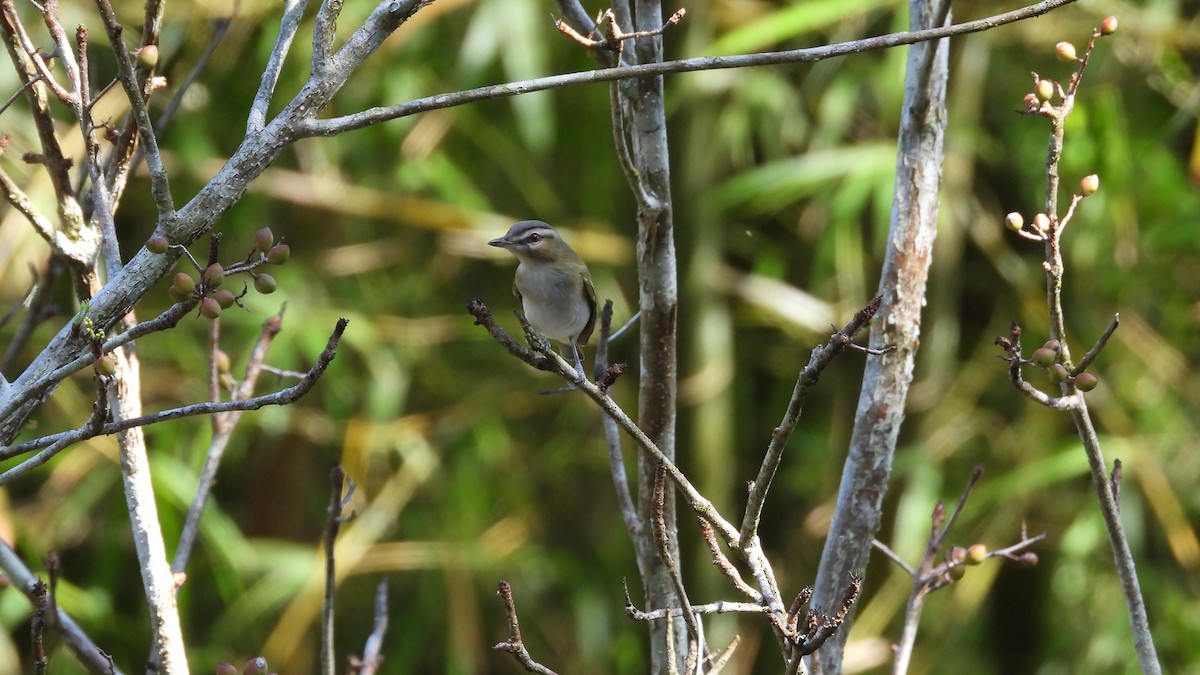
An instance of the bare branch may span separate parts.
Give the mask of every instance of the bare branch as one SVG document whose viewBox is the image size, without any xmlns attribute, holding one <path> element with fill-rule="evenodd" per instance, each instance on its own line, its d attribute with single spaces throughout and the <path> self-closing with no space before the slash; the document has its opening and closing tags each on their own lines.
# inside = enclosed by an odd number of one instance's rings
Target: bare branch
<svg viewBox="0 0 1200 675">
<path fill-rule="evenodd" d="M 388 604 L 387 600 L 388 586 L 387 578 L 383 576 L 377 586 L 374 607 L 374 627 L 364 646 L 363 655 L 356 665 L 356 675 L 374 675 L 383 659 L 381 652 L 388 623 Z"/>
<path fill-rule="evenodd" d="M 1085 371 L 1098 356 L 1118 327 L 1120 323 L 1120 315 L 1115 313 L 1114 317 L 1104 332 L 1093 346 L 1084 356 L 1072 371 L 1072 375 L 1076 375 Z"/>
<path fill-rule="evenodd" d="M 494 650 L 511 653 L 514 657 L 528 672 L 537 673 L 541 675 L 556 675 L 555 672 L 535 661 L 529 653 L 522 640 L 512 589 L 508 582 L 501 580 L 498 585 L 498 594 L 503 601 L 508 619 L 509 629 L 509 638 L 504 642 L 498 643 L 493 646 Z"/>
<path fill-rule="evenodd" d="M 331 491 L 323 539 L 325 566 L 325 578 L 321 628 L 321 675 L 335 675 L 334 631 L 334 621 L 336 581 L 335 566 L 335 548 L 337 535 L 344 519 L 343 510 L 346 502 L 343 496 L 343 490 L 348 480 L 341 465 L 335 465 L 331 470 L 329 476 Z M 353 491 L 353 482 L 349 491 Z"/>
<path fill-rule="evenodd" d="M 897 33 L 813 48 L 735 56 L 701 57 L 580 72 L 514 82 L 428 97 L 393 106 L 379 107 L 350 115 L 321 119 L 309 119 L 301 124 L 300 134 L 304 136 L 327 136 L 343 133 L 389 120 L 429 111 L 478 101 L 505 97 L 573 85 L 626 79 L 658 76 L 663 74 L 817 61 L 870 50 L 884 49 L 981 31 L 1042 15 L 1076 0 L 1046 0 L 1024 8 L 965 23 L 923 30 Z"/>
<path fill-rule="evenodd" d="M 858 311 L 847 325 L 832 335 L 826 344 L 813 349 L 809 362 L 801 369 L 782 420 L 772 433 L 770 442 L 757 476 L 750 491 L 740 530 L 740 537 L 743 547 L 757 535 L 759 521 L 770 485 L 782 459 L 784 449 L 798 421 L 809 391 L 819 380 L 821 374 L 834 358 L 852 344 L 854 335 L 870 322 L 879 308 L 883 297 L 877 296 L 864 307 Z"/>
<path fill-rule="evenodd" d="M 263 74 L 258 91 L 252 104 L 247 123 L 247 137 L 251 136 L 262 131 L 266 124 L 267 113 L 282 67 L 300 24 L 307 4 L 307 0 L 285 0 L 280 26 L 280 31 Z"/>
<path fill-rule="evenodd" d="M 123 37 L 123 27 L 117 20 L 109 0 L 96 0 L 97 7 L 104 22 L 118 67 L 118 78 L 122 84 L 131 106 L 131 112 L 136 123 L 145 152 L 147 168 L 150 174 L 152 190 L 160 219 L 169 220 L 175 218 L 175 208 L 170 191 L 170 186 L 144 96 Z"/>
<path fill-rule="evenodd" d="M 172 573 L 179 574 L 185 572 L 196 537 L 199 532 L 200 521 L 222 460 L 224 451 L 240 418 L 240 411 L 231 411 L 212 415 L 213 435 L 181 533 L 175 556 L 172 562 Z M 232 400 L 249 400 L 256 384 L 269 348 L 272 341 L 282 328 L 282 315 L 282 311 L 264 321 L 260 336 L 252 350 L 241 382 L 234 392 Z M 213 320 L 213 331 L 217 330 L 219 322 Z M 212 366 L 215 376 L 216 366 L 214 357 Z M 218 403 L 219 399 L 214 395 L 211 402 Z"/>
<path fill-rule="evenodd" d="M 268 405 L 282 405 L 294 402 L 311 390 L 334 357 L 347 320 L 340 319 L 325 348 L 305 377 L 297 384 L 274 393 L 242 400 L 237 400 L 220 403 L 208 402 L 195 404 L 105 424 L 96 431 L 89 424 L 73 431 L 63 432 L 7 447 L 0 447 L 0 459 L 9 458 L 41 448 L 57 448 L 56 452 L 66 446 L 97 435 L 108 435 L 129 429 L 195 415 L 208 415 L 234 411 L 255 410 Z M 36 461 L 40 455 L 0 475 L 0 485 L 24 473 L 34 467 L 24 468 L 26 464 Z M 45 456 L 39 464 L 50 458 Z"/>
</svg>

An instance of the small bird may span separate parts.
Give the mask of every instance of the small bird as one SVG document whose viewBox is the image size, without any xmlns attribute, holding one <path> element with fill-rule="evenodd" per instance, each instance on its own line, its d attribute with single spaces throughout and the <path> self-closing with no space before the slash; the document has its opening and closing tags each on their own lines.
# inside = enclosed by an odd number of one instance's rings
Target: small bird
<svg viewBox="0 0 1200 675">
<path fill-rule="evenodd" d="M 515 223 L 503 237 L 488 241 L 489 245 L 506 249 L 519 260 L 512 289 L 530 325 L 544 336 L 570 346 L 580 378 L 584 377 L 580 347 L 588 341 L 595 324 L 597 301 L 592 279 L 585 263 L 549 224 L 534 219 Z"/>
</svg>

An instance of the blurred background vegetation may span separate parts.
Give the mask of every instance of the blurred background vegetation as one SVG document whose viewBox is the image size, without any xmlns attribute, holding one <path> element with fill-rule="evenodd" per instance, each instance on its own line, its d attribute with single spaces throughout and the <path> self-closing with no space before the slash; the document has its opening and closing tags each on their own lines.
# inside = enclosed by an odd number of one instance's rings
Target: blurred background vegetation
<svg viewBox="0 0 1200 675">
<path fill-rule="evenodd" d="M 392 582 L 383 672 L 516 673 L 515 662 L 489 649 L 508 635 L 494 584 L 512 582 L 528 647 L 541 662 L 568 673 L 645 673 L 645 630 L 623 617 L 622 578 L 640 598 L 634 558 L 613 499 L 598 412 L 580 396 L 539 396 L 554 381 L 505 355 L 463 310 L 477 296 L 510 326 L 512 260 L 484 244 L 520 218 L 541 218 L 562 227 L 623 321 L 635 300 L 632 203 L 612 151 L 606 86 L 572 88 L 429 113 L 337 137 L 301 142 L 263 175 L 218 227 L 230 261 L 245 253 L 255 230 L 267 224 L 292 245 L 292 262 L 278 270 L 279 291 L 222 318 L 222 347 L 242 366 L 262 321 L 286 304 L 284 327 L 268 358 L 276 366 L 303 370 L 315 359 L 338 315 L 351 319 L 339 356 L 316 390 L 296 405 L 246 414 L 230 447 L 180 599 L 194 672 L 263 653 L 281 674 L 315 671 L 321 534 L 331 464 L 341 462 L 359 486 L 340 544 L 338 654 L 359 653 L 371 625 L 371 594 L 381 574 Z M 917 370 L 880 538 L 911 561 L 920 556 L 935 501 L 954 501 L 974 464 L 988 469 L 951 540 L 1000 547 L 1018 540 L 1021 523 L 1048 534 L 1036 568 L 990 561 L 930 600 L 912 667 L 916 673 L 1127 673 L 1136 669 L 1124 607 L 1082 451 L 1068 416 L 1048 411 L 1014 393 L 992 340 L 1019 319 L 1032 346 L 1046 333 L 1041 248 L 1003 231 L 1003 214 L 1016 209 L 1030 219 L 1044 199 L 1045 121 L 1015 114 L 1035 72 L 1060 79 L 1069 71 L 1052 53 L 1059 39 L 1082 43 L 1104 15 L 1118 15 L 1121 29 L 1098 47 L 1069 127 L 1063 170 L 1066 187 L 1095 171 L 1103 187 L 1082 205 L 1066 237 L 1068 331 L 1081 354 L 1119 311 L 1123 325 L 1095 367 L 1103 383 L 1089 398 L 1107 456 L 1126 466 L 1122 506 L 1165 671 L 1200 674 L 1200 433 L 1200 330 L 1200 152 L 1197 124 L 1200 31 L 1193 3 L 1081 1 L 1047 16 L 953 41 L 942 209 Z M 737 510 L 808 351 L 869 298 L 877 282 L 890 205 L 905 51 L 899 48 L 812 64 L 672 76 L 667 83 L 681 295 L 680 464 L 727 514 Z M 0 529 L 33 566 L 50 550 L 64 559 L 59 602 L 131 673 L 148 653 L 148 630 L 112 438 L 83 443 L 0 493 Z M 527 0 L 437 0 L 397 33 L 336 98 L 330 112 L 339 114 L 467 87 L 593 67 L 583 51 L 552 29 L 550 3 Z M 862 356 L 847 353 L 829 370 L 810 400 L 768 504 L 763 538 L 787 593 L 811 582 L 823 543 L 858 394 Z M 277 26 L 278 3 L 244 0 L 225 39 L 162 138 L 177 203 L 185 202 L 235 148 Z M 671 58 L 808 46 L 905 29 L 906 5 L 888 0 L 722 1 L 687 4 L 688 18 L 665 39 Z M 154 410 L 204 399 L 207 320 L 188 319 L 177 330 L 140 340 L 147 408 Z M 210 434 L 208 422 L 193 418 L 147 429 L 169 550 L 173 550 Z M 848 652 L 848 669 L 880 673 L 898 629 L 909 583 L 903 572 L 875 557 Z M 169 2 L 161 61 L 172 86 L 154 101 L 160 108 L 196 62 L 229 2 Z M 46 255 L 45 245 L 17 214 L 0 210 L 0 302 L 18 303 Z M 709 621 L 713 645 L 741 635 L 732 673 L 778 673 L 778 655 L 762 620 L 725 616 Z M 28 602 L 12 590 L 0 593 L 0 672 L 28 672 Z M 78 425 L 91 410 L 91 380 L 81 375 L 61 386 L 24 437 Z M 42 174 L 18 160 L 37 143 L 20 102 L 0 118 L 12 140 L 3 165 L 42 203 L 50 194 Z M 686 515 L 682 519 L 686 580 L 697 603 L 735 596 L 714 570 Z M 144 174 L 133 181 L 118 217 L 126 256 L 146 241 L 155 221 Z M 64 24 L 92 26 L 96 83 L 113 72 L 90 3 L 64 3 Z M 277 108 L 305 81 L 309 45 L 303 29 L 280 82 Z M 614 392 L 627 409 L 635 408 L 636 341 L 623 340 L 613 356 L 635 366 Z M 955 19 L 969 20 L 1017 7 L 972 1 L 954 5 Z M 35 348 L 75 311 L 66 287 Z M 345 36 L 374 4 L 348 2 L 339 25 Z M 169 306 L 165 285 L 136 309 L 146 319 Z M 135 28 L 141 5 L 122 1 L 117 11 Z M 80 672 L 60 648 L 50 672 Z M 4 73 L 0 92 L 16 91 L 12 74 Z"/>
</svg>

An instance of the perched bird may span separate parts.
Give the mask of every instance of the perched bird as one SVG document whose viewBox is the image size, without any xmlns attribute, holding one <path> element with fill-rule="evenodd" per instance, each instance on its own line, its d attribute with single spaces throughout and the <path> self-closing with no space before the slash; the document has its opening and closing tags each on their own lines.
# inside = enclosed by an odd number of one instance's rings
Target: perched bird
<svg viewBox="0 0 1200 675">
<path fill-rule="evenodd" d="M 503 237 L 491 240 L 488 244 L 509 250 L 519 261 L 513 285 L 513 293 L 521 304 L 525 316 L 531 326 L 544 336 L 570 346 L 580 378 L 584 377 L 580 347 L 588 341 L 595 324 L 597 301 L 592 279 L 585 263 L 549 224 L 534 219 L 515 223 Z"/>
</svg>

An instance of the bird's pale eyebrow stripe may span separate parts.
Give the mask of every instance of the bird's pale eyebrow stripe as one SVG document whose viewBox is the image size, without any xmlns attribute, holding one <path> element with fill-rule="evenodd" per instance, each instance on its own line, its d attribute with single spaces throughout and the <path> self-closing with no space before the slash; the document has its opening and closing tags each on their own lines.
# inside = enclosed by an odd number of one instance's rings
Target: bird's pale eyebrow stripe
<svg viewBox="0 0 1200 675">
<path fill-rule="evenodd" d="M 553 236 L 553 231 L 548 228 L 542 227 L 538 227 L 536 228 L 532 228 L 522 233 L 519 239 L 523 242 L 526 242 L 535 234 L 541 237 L 549 237 Z"/>
</svg>

